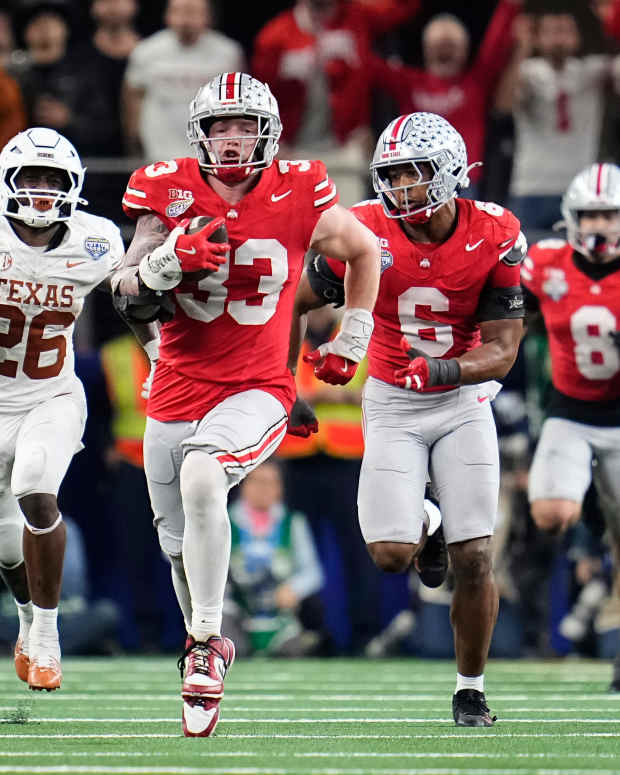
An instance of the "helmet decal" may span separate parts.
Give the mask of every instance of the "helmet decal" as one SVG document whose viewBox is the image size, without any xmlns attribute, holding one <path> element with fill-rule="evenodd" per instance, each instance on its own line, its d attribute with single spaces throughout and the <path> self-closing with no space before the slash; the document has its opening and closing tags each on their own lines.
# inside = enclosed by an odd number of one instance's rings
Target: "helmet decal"
<svg viewBox="0 0 620 775">
<path fill-rule="evenodd" d="M 373 187 L 381 199 L 386 215 L 391 218 L 401 218 L 416 222 L 427 221 L 434 212 L 458 194 L 459 190 L 469 185 L 468 171 L 480 163 L 468 165 L 465 145 L 461 136 L 448 121 L 436 114 L 424 112 L 401 115 L 391 122 L 379 138 L 371 165 Z M 402 186 L 393 186 L 390 181 L 389 167 L 410 165 L 413 172 L 417 174 L 417 182 Z M 409 190 L 417 186 L 426 186 L 426 201 L 421 205 L 409 201 Z M 432 173 L 430 178 L 424 175 L 424 164 L 429 165 Z M 398 190 L 405 193 L 400 200 L 397 194 Z"/>
</svg>

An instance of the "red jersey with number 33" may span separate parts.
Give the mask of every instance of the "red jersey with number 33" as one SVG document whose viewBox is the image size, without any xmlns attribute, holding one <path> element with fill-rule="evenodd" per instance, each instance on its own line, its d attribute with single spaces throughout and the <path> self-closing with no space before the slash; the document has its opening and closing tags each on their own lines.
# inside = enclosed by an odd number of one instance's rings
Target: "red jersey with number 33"
<svg viewBox="0 0 620 775">
<path fill-rule="evenodd" d="M 374 310 L 375 327 L 368 352 L 369 375 L 394 385 L 393 371 L 407 366 L 408 359 L 399 346 L 403 333 L 412 346 L 432 357 L 446 359 L 459 356 L 480 345 L 480 332 L 476 314 L 484 287 L 513 287 L 519 285 L 519 266 L 509 266 L 500 261 L 501 254 L 508 252 L 519 236 L 520 223 L 512 213 L 493 203 L 471 201 L 458 198 L 456 202 L 458 219 L 455 231 L 445 242 L 436 245 L 413 242 L 406 235 L 398 219 L 388 219 L 379 200 L 364 202 L 352 208 L 352 212 L 381 239 L 381 279 L 378 297 Z"/>
<path fill-rule="evenodd" d="M 147 408 L 149 416 L 162 421 L 198 419 L 227 396 L 258 387 L 272 393 L 289 410 L 295 395 L 294 380 L 286 367 L 291 316 L 295 292 L 312 234 L 320 215 L 337 201 L 337 192 L 321 161 L 278 161 L 262 172 L 258 184 L 233 206 L 226 202 L 203 179 L 196 159 L 184 158 L 153 164 L 133 172 L 123 198 L 123 209 L 132 218 L 151 212 L 157 215 L 170 230 L 183 218 L 205 215 L 224 217 L 231 247 L 229 259 L 214 273 L 197 283 L 182 282 L 175 290 L 176 312 L 173 320 L 162 326 L 160 356 Z"/>
<path fill-rule="evenodd" d="M 535 244 L 531 247 L 522 267 L 521 276 L 523 285 L 537 297 L 547 330 L 554 387 L 563 394 L 582 401 L 609 401 L 620 397 L 620 355 L 609 334 L 620 328 L 620 270 L 595 281 L 579 269 L 573 259 L 573 249 L 565 240 L 549 239 Z"/>
</svg>

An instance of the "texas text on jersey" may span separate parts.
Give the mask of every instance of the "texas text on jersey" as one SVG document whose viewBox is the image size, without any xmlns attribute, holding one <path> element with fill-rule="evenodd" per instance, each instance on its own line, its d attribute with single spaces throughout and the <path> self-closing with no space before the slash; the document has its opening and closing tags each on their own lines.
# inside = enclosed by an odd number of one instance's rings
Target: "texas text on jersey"
<svg viewBox="0 0 620 775">
<path fill-rule="evenodd" d="M 553 387 L 561 394 L 554 397 L 553 404 L 563 396 L 581 402 L 597 402 L 592 408 L 597 416 L 596 424 L 608 424 L 602 421 L 605 415 L 611 424 L 618 424 L 618 410 L 610 413 L 610 402 L 616 402 L 620 395 L 620 354 L 610 334 L 618 330 L 620 317 L 620 259 L 601 265 L 595 265 L 580 256 L 569 243 L 560 239 L 548 239 L 531 246 L 522 268 L 521 279 L 528 295 L 528 306 L 533 302 L 541 311 L 547 332 L 551 359 Z M 588 407 L 582 406 L 577 414 L 570 412 L 570 419 L 587 422 Z M 551 415 L 558 415 L 551 406 Z"/>
<path fill-rule="evenodd" d="M 455 232 L 442 244 L 413 243 L 405 234 L 398 221 L 387 218 L 378 200 L 364 202 L 351 209 L 356 216 L 381 238 L 381 280 L 379 294 L 374 310 L 375 327 L 368 352 L 370 376 L 395 385 L 394 371 L 407 365 L 408 361 L 399 344 L 404 334 L 412 346 L 430 356 L 445 359 L 457 357 L 480 345 L 479 323 L 485 320 L 523 316 L 523 299 L 518 291 L 520 263 L 522 257 L 519 222 L 511 213 L 494 203 L 476 202 L 458 198 L 458 221 Z M 331 268 L 334 278 L 344 276 L 344 264 L 329 259 L 320 268 Z M 427 390 L 446 390 L 444 386 Z"/>
<path fill-rule="evenodd" d="M 2 357 L 0 368 L 1 412 L 24 411 L 53 396 L 70 392 L 75 382 L 72 336 L 74 324 L 83 307 L 85 296 L 119 266 L 125 251 L 118 228 L 109 220 L 78 210 L 61 229 L 58 239 L 53 241 L 47 249 L 30 247 L 20 240 L 5 217 L 0 217 L 0 318 L 5 324 L 0 339 Z"/>
<path fill-rule="evenodd" d="M 171 230 L 179 219 L 203 214 L 225 217 L 231 249 L 228 261 L 210 276 L 197 283 L 183 282 L 174 290 L 177 308 L 174 319 L 162 326 L 160 358 L 148 404 L 148 415 L 161 421 L 198 419 L 229 394 L 260 387 L 275 396 L 289 409 L 295 396 L 294 380 L 286 367 L 289 333 L 294 296 L 312 233 L 322 212 L 338 202 L 336 190 L 321 161 L 279 161 L 262 172 L 259 182 L 233 207 L 204 182 L 196 159 L 184 158 L 150 165 L 133 172 L 123 199 L 124 211 L 133 218 L 148 212 L 155 213 Z"/>
</svg>

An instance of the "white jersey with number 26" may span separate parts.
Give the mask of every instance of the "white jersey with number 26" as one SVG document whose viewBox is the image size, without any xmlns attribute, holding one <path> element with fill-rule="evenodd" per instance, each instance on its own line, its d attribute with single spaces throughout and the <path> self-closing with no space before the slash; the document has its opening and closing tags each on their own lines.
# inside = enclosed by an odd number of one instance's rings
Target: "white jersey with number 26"
<svg viewBox="0 0 620 775">
<path fill-rule="evenodd" d="M 0 414 L 25 411 L 50 398 L 71 391 L 75 383 L 72 335 L 75 321 L 82 310 L 86 295 L 120 265 L 124 250 L 119 230 L 111 220 L 77 210 L 66 226 L 66 231 L 59 245 L 49 250 L 29 246 L 19 239 L 6 217 L 0 217 Z"/>
</svg>

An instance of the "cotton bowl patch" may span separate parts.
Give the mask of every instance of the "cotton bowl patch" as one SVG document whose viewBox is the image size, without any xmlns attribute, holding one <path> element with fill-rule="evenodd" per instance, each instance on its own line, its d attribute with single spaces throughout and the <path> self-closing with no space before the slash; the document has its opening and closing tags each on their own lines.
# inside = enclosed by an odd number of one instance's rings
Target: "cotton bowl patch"
<svg viewBox="0 0 620 775">
<path fill-rule="evenodd" d="M 384 248 L 381 248 L 381 264 L 380 269 L 381 273 L 393 265 L 393 257 L 391 253 Z"/>
<path fill-rule="evenodd" d="M 169 218 L 173 218 L 177 217 L 181 215 L 189 209 L 192 205 L 194 200 L 193 199 L 183 199 L 175 201 L 167 205 L 166 210 L 166 214 Z"/>
<path fill-rule="evenodd" d="M 97 260 L 110 251 L 110 241 L 101 237 L 90 237 L 85 239 L 84 246 L 87 253 Z"/>
</svg>

